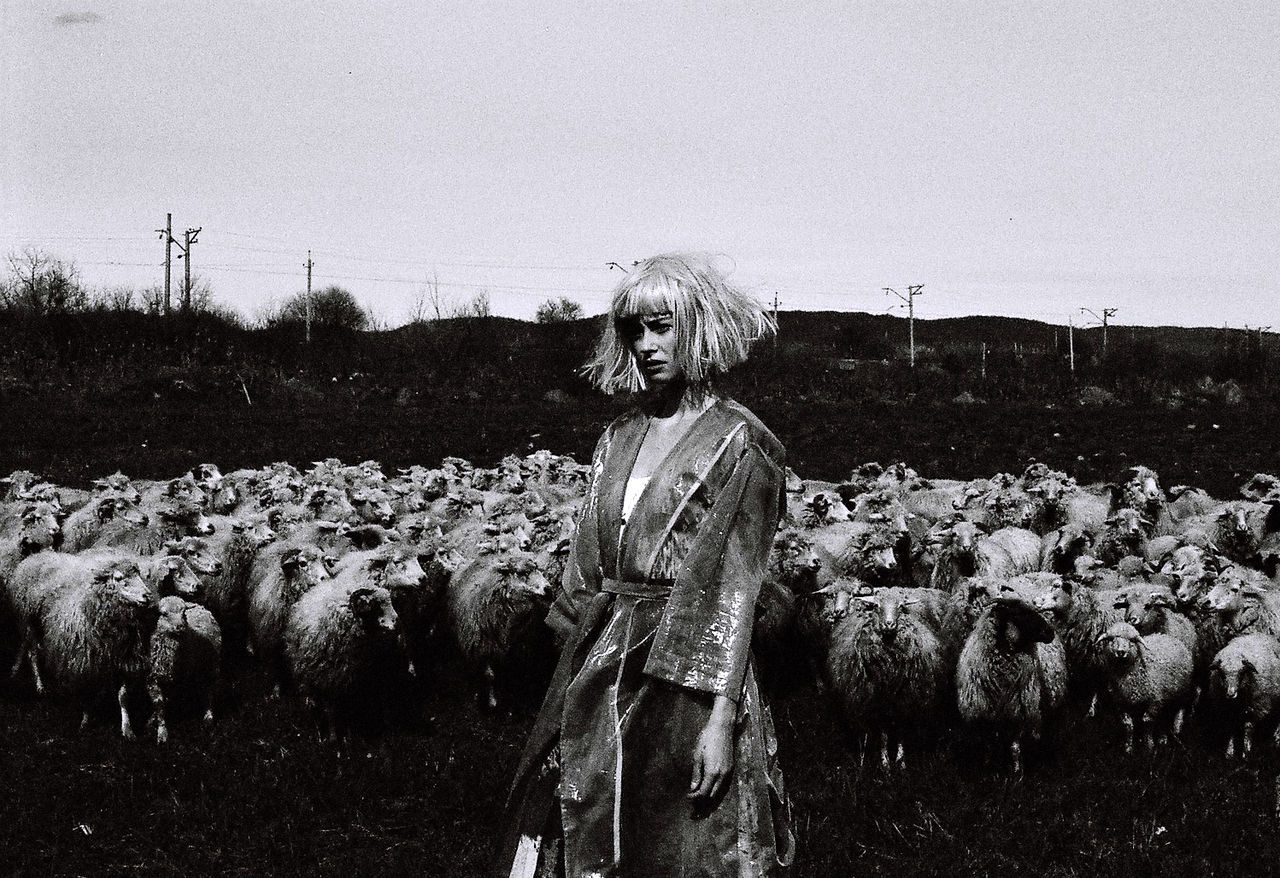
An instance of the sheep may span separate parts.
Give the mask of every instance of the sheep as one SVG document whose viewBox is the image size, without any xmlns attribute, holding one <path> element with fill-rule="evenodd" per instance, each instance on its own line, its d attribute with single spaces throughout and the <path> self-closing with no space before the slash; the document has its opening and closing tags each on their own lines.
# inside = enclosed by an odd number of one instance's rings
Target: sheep
<svg viewBox="0 0 1280 878">
<path fill-rule="evenodd" d="M 1240 495 L 1246 499 L 1256 501 L 1280 500 L 1280 478 L 1274 475 L 1262 473 L 1257 473 L 1240 488 Z"/>
<path fill-rule="evenodd" d="M 422 555 L 416 548 L 387 543 L 375 548 L 349 553 L 337 561 L 333 577 L 355 585 L 376 586 L 388 590 L 400 622 L 400 629 L 406 641 L 420 642 L 434 623 L 437 610 L 447 578 L 427 575 L 434 556 Z"/>
<path fill-rule="evenodd" d="M 535 557 L 527 553 L 511 552 L 479 557 L 457 570 L 450 579 L 445 595 L 445 615 L 449 630 L 467 665 L 482 680 L 478 698 L 481 705 L 491 710 L 498 707 L 498 682 L 504 670 L 516 660 L 520 649 L 537 648 L 539 636 L 549 636 L 541 623 L 550 606 L 550 584 L 537 566 Z"/>
<path fill-rule="evenodd" d="M 261 661 L 265 662 L 275 678 L 275 695 L 279 695 L 282 684 L 288 677 L 283 650 L 283 635 L 291 607 L 302 595 L 319 584 L 331 578 L 334 560 L 320 548 L 313 546 L 292 547 L 279 555 L 275 568 L 258 582 L 253 583 L 248 599 L 248 629 L 253 652 Z"/>
<path fill-rule="evenodd" d="M 1068 677 L 1066 658 L 1061 643 L 1056 641 L 1053 627 L 1029 604 L 1019 597 L 997 597 L 981 612 L 960 654 L 955 671 L 955 684 L 960 715 L 969 724 L 992 729 L 1000 738 L 1008 741 L 1015 776 L 1023 772 L 1022 752 L 1025 737 L 1038 738 L 1046 718 L 1060 706 L 1065 697 Z"/>
<path fill-rule="evenodd" d="M 1042 580 L 1040 592 L 1032 602 L 1036 610 L 1046 615 L 1053 625 L 1066 652 L 1073 690 L 1087 703 L 1087 715 L 1094 716 L 1097 698 L 1105 677 L 1105 665 L 1097 648 L 1097 639 L 1113 624 L 1123 619 L 1114 607 L 1114 593 L 1091 589 L 1070 576 Z"/>
<path fill-rule="evenodd" d="M 152 710 L 149 725 L 154 727 L 157 744 L 165 744 L 169 737 L 166 713 L 167 699 L 179 691 L 196 693 L 203 707 L 203 721 L 208 724 L 214 721 L 213 701 L 220 675 L 222 643 L 220 627 L 209 609 L 176 596 L 166 596 L 159 600 L 157 622 L 151 636 L 147 667 L 146 686 Z"/>
<path fill-rule="evenodd" d="M 1217 614 L 1222 623 L 1235 634 L 1263 633 L 1280 638 L 1280 594 L 1260 572 L 1238 566 L 1230 566 L 1219 573 L 1215 584 L 1204 599 L 1205 608 Z"/>
<path fill-rule="evenodd" d="M 58 548 L 62 535 L 58 508 L 47 500 L 33 503 L 23 502 L 18 525 L 13 531 L 0 534 L 0 588 L 2 588 L 22 558 L 44 549 Z"/>
<path fill-rule="evenodd" d="M 1064 575 L 1073 572 L 1076 559 L 1092 551 L 1094 547 L 1094 535 L 1076 523 L 1068 523 L 1047 532 L 1042 538 L 1041 557 L 1041 570 Z"/>
<path fill-rule="evenodd" d="M 1237 733 L 1240 741 L 1240 755 L 1246 759 L 1252 750 L 1254 725 L 1271 721 L 1280 707 L 1280 642 L 1268 635 L 1254 633 L 1233 638 L 1212 658 L 1210 674 L 1211 692 L 1234 709 L 1235 730 L 1229 735 L 1225 754 L 1228 759 L 1235 758 Z M 1275 744 L 1280 747 L 1280 727 L 1275 730 Z"/>
<path fill-rule="evenodd" d="M 364 584 L 347 577 L 338 577 L 319 584 L 301 597 L 291 610 L 282 640 L 289 673 L 301 694 L 312 700 L 327 719 L 328 741 L 341 741 L 370 688 L 377 690 L 380 683 L 405 662 L 397 634 L 398 619 L 389 590 Z"/>
<path fill-rule="evenodd" d="M 122 737 L 132 740 L 135 736 L 128 710 L 129 691 L 140 683 L 146 667 L 146 636 L 155 620 L 156 603 L 134 555 L 109 549 L 73 554 L 45 551 L 24 558 L 13 574 L 10 590 L 23 619 L 27 621 L 35 638 L 37 656 L 31 662 L 38 692 L 45 689 L 40 667 L 56 687 L 79 697 L 83 706 L 82 729 L 88 725 L 91 701 L 104 690 L 115 692 L 120 711 Z"/>
<path fill-rule="evenodd" d="M 1105 521 L 1106 528 L 1099 536 L 1094 554 L 1106 566 L 1113 566 L 1122 558 L 1128 555 L 1142 555 L 1148 538 L 1148 532 L 1151 522 L 1134 509 L 1123 507 Z"/>
<path fill-rule="evenodd" d="M 1127 755 L 1133 752 L 1136 725 L 1141 721 L 1145 748 L 1153 751 L 1157 740 L 1156 725 L 1168 716 L 1172 715 L 1172 730 L 1176 736 L 1181 726 L 1186 703 L 1191 693 L 1193 672 L 1192 655 L 1184 643 L 1169 635 L 1157 633 L 1143 635 L 1129 622 L 1117 622 L 1110 626 L 1097 640 L 1108 667 L 1107 694 L 1109 703 L 1120 712 L 1125 737 L 1124 750 Z M 1165 737 L 1163 729 L 1158 737 L 1162 742 Z"/>
<path fill-rule="evenodd" d="M 139 504 L 122 495 L 112 493 L 103 496 L 69 515 L 63 522 L 63 550 L 72 553 L 79 552 L 95 544 L 104 532 L 122 533 L 147 527 L 150 523 L 150 517 Z"/>
<path fill-rule="evenodd" d="M 930 582 L 931 587 L 954 592 L 963 578 L 975 576 L 1007 579 L 1019 574 L 1038 570 L 1041 564 L 1042 538 L 1030 531 L 1019 528 L 1002 528 L 990 534 L 984 532 L 981 526 L 965 519 L 954 517 L 935 525 L 929 541 L 937 546 L 937 556 Z"/>
<path fill-rule="evenodd" d="M 1116 594 L 1113 605 L 1123 615 L 1123 620 L 1135 626 L 1140 634 L 1162 633 L 1173 637 L 1185 645 L 1192 657 L 1194 675 L 1193 680 L 1193 694 L 1189 707 L 1193 709 L 1199 698 L 1207 670 L 1207 661 L 1200 644 L 1199 634 L 1193 621 L 1188 617 L 1175 611 L 1175 597 L 1168 586 L 1160 583 L 1136 584 L 1120 589 Z M 1181 734 L 1181 726 L 1177 725 L 1173 730 L 1175 734 Z"/>
<path fill-rule="evenodd" d="M 841 704 L 848 719 L 864 732 L 868 746 L 877 737 L 881 766 L 887 770 L 890 766 L 890 744 L 897 743 L 893 764 L 905 768 L 904 735 L 937 718 L 949 694 L 951 666 L 947 661 L 946 651 L 936 632 L 924 621 L 908 612 L 912 589 L 886 588 L 857 599 L 865 608 L 847 615 L 834 627 L 827 656 L 827 676 L 833 694 Z"/>
</svg>

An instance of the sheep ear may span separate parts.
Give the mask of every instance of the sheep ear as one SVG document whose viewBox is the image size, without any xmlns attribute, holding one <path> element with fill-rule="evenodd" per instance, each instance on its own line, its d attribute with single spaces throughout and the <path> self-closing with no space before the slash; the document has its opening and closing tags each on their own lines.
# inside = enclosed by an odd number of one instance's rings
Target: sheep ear
<svg viewBox="0 0 1280 878">
<path fill-rule="evenodd" d="M 1268 501 L 1268 511 L 1264 521 L 1264 533 L 1269 534 L 1274 532 L 1280 530 L 1280 501 Z"/>
<path fill-rule="evenodd" d="M 1242 657 L 1242 664 L 1244 668 L 1251 672 L 1256 673 L 1256 667 L 1252 660 L 1246 656 L 1247 657 Z"/>
<path fill-rule="evenodd" d="M 99 521 L 106 521 L 111 519 L 114 515 L 116 508 L 116 501 L 114 497 L 106 497 L 99 501 L 97 508 L 97 513 Z"/>
<path fill-rule="evenodd" d="M 349 606 L 353 613 L 358 616 L 363 616 L 372 610 L 376 603 L 375 591 L 371 588 L 366 586 L 362 586 L 353 590 L 349 598 Z"/>
<path fill-rule="evenodd" d="M 280 565 L 284 570 L 289 571 L 297 568 L 301 562 L 302 548 L 293 548 L 283 553 L 280 557 Z"/>
<path fill-rule="evenodd" d="M 1151 595 L 1151 604 L 1153 607 L 1166 608 L 1173 608 L 1173 602 L 1171 596 L 1164 592 L 1156 592 Z"/>
</svg>

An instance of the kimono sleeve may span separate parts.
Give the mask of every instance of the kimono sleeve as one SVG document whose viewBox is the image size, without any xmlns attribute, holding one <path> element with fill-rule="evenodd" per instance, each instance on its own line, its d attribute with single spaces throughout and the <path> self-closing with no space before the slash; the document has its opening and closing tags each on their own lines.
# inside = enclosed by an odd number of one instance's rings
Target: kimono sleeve
<svg viewBox="0 0 1280 878">
<path fill-rule="evenodd" d="M 557 595 L 545 620 L 561 640 L 566 639 L 578 626 L 581 610 L 600 589 L 600 569 L 597 518 L 600 478 L 614 429 L 612 423 L 601 436 L 594 450 L 583 502 L 576 515 L 573 541 Z"/>
<path fill-rule="evenodd" d="M 645 669 L 646 674 L 689 688 L 739 699 L 750 652 L 756 600 L 764 577 L 778 521 L 784 481 L 782 468 L 752 442 L 742 451 L 724 489 L 700 529 L 698 544 L 686 560 L 657 633 Z"/>
</svg>

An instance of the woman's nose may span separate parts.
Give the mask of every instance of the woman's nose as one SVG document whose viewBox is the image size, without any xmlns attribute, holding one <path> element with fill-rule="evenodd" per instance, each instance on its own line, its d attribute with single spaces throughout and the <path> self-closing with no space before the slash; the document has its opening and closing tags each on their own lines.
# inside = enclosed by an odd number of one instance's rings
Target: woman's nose
<svg viewBox="0 0 1280 878">
<path fill-rule="evenodd" d="M 637 343 L 637 349 L 641 351 L 652 351 L 656 349 L 656 341 L 655 336 L 651 331 L 646 328 L 641 333 Z"/>
</svg>

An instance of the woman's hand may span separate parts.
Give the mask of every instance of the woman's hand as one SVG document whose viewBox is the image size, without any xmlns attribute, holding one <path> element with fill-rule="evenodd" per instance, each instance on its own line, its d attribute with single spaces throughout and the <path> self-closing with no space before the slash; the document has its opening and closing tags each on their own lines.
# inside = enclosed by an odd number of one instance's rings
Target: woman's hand
<svg viewBox="0 0 1280 878">
<path fill-rule="evenodd" d="M 726 696 L 717 696 L 709 719 L 699 735 L 693 756 L 693 770 L 688 797 L 692 799 L 714 799 L 721 795 L 734 765 L 734 730 L 736 715 L 736 704 Z"/>
</svg>

